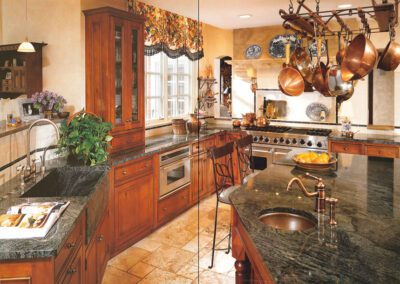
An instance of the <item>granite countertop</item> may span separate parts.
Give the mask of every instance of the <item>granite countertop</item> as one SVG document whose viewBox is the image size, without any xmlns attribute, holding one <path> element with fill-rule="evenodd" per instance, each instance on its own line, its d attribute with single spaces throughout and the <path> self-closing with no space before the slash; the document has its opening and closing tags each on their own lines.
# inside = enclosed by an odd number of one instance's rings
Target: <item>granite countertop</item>
<svg viewBox="0 0 400 284">
<path fill-rule="evenodd" d="M 130 151 L 124 151 L 123 153 L 112 155 L 109 160 L 110 165 L 113 166 L 133 160 L 142 157 L 158 153 L 163 152 L 187 145 L 196 141 L 205 139 L 226 130 L 222 128 L 215 128 L 202 131 L 198 134 L 178 135 L 168 134 L 164 134 L 151 137 L 147 138 L 144 146 L 138 147 Z"/>
<path fill-rule="evenodd" d="M 87 177 L 97 171 L 98 173 L 91 182 L 91 190 L 84 196 L 35 197 L 25 198 L 20 197 L 24 192 L 28 192 L 33 186 L 42 180 L 43 176 L 38 174 L 36 178 L 28 182 L 21 189 L 19 178 L 14 178 L 0 186 L 0 214 L 4 214 L 9 207 L 26 202 L 65 201 L 70 201 L 69 205 L 63 213 L 60 218 L 53 226 L 44 238 L 14 239 L 0 239 L 0 261 L 28 259 L 43 258 L 56 256 L 59 252 L 63 244 L 73 229 L 78 218 L 88 205 L 89 202 L 94 203 L 104 211 L 104 197 L 100 196 L 99 191 L 105 191 L 108 193 L 108 187 L 104 185 L 104 181 L 108 178 L 108 166 L 102 166 L 93 168 L 83 167 L 71 167 L 65 166 L 65 161 L 61 159 L 49 161 L 49 167 L 58 168 L 59 172 L 64 173 L 66 186 L 75 192 L 79 191 L 79 187 L 88 186 Z M 91 210 L 90 223 L 95 223 L 99 221 L 100 216 L 93 215 L 103 213 Z M 85 234 L 92 234 L 93 230 L 89 225 Z M 74 174 L 74 179 L 70 178 L 69 174 Z M 104 195 L 108 198 L 108 194 Z M 44 177 L 48 176 L 49 172 Z"/>
<path fill-rule="evenodd" d="M 369 143 L 382 144 L 395 145 L 399 145 L 400 147 L 400 135 L 389 135 L 377 134 L 359 133 L 355 133 L 353 138 L 352 138 L 341 136 L 341 134 L 337 132 L 334 132 L 336 133 L 332 133 L 329 137 L 329 140 L 338 141 L 360 142 Z"/>
<path fill-rule="evenodd" d="M 304 197 L 296 184 L 290 192 L 286 192 L 287 182 L 296 175 L 302 178 L 308 190 L 313 190 L 316 181 L 304 177 L 304 172 L 289 166 L 275 165 L 261 172 L 257 176 L 231 195 L 232 203 L 271 276 L 278 283 L 400 283 L 400 160 L 344 154 L 338 154 L 338 170 L 332 173 L 322 175 L 326 184 L 327 196 L 332 196 L 339 199 L 336 217 L 338 224 L 336 228 L 326 224 L 327 216 L 317 214 L 314 210 L 314 199 Z M 266 226 L 257 219 L 263 209 L 278 207 L 291 208 L 308 212 L 321 221 L 319 226 L 302 232 L 281 231 Z"/>
</svg>

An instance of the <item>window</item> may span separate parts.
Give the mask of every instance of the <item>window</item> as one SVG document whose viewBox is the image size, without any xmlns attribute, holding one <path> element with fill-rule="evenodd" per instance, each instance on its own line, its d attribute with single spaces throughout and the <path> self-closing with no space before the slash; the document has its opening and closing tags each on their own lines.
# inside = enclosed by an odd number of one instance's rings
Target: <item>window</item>
<svg viewBox="0 0 400 284">
<path fill-rule="evenodd" d="M 146 83 L 146 121 L 165 120 L 177 117 L 181 117 L 189 114 L 192 110 L 192 96 L 195 84 L 193 83 L 194 63 L 184 56 L 174 59 L 169 58 L 164 53 L 160 53 L 153 56 L 145 56 Z"/>
</svg>

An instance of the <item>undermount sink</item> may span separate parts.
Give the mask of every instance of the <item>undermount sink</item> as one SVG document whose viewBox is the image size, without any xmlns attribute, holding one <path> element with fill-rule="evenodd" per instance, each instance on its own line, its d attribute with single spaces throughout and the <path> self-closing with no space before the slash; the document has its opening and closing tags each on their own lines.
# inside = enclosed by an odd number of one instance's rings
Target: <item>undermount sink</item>
<svg viewBox="0 0 400 284">
<path fill-rule="evenodd" d="M 317 225 L 317 219 L 309 213 L 304 211 L 297 210 L 289 208 L 274 208 L 272 209 L 267 209 L 261 212 L 261 215 L 259 216 L 259 220 L 266 225 L 275 229 L 291 231 L 304 231 L 313 228 Z"/>
<path fill-rule="evenodd" d="M 83 167 L 81 168 L 64 168 L 54 169 L 41 180 L 20 197 L 51 197 L 74 196 L 87 196 L 95 187 L 100 178 L 104 174 L 103 170 L 88 169 Z"/>
</svg>

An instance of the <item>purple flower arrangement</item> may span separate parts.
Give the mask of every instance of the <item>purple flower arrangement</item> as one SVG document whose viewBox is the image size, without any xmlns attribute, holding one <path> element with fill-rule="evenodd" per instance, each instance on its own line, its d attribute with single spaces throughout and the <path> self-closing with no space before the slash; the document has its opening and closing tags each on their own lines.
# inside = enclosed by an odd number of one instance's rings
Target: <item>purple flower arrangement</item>
<svg viewBox="0 0 400 284">
<path fill-rule="evenodd" d="M 46 90 L 41 92 L 37 92 L 33 94 L 31 99 L 34 104 L 34 108 L 39 109 L 41 109 L 56 112 L 60 112 L 62 111 L 64 106 L 67 102 L 63 96 L 57 94 L 57 93 Z"/>
</svg>

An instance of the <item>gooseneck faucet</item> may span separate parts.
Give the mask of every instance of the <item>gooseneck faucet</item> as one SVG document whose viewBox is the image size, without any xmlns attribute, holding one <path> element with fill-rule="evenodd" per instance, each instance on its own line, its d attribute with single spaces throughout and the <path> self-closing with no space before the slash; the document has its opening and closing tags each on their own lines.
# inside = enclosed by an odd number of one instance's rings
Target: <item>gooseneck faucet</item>
<svg viewBox="0 0 400 284">
<path fill-rule="evenodd" d="M 25 169 L 24 176 L 27 180 L 31 175 L 36 173 L 36 165 L 34 165 L 34 160 L 32 164 L 31 165 L 30 154 L 31 151 L 30 146 L 30 140 L 31 132 L 32 128 L 38 124 L 49 124 L 53 126 L 55 130 L 56 134 L 57 140 L 58 141 L 60 137 L 58 126 L 52 121 L 48 119 L 39 119 L 30 124 L 30 125 L 28 129 L 27 136 L 27 154 L 26 152 L 27 161 Z M 35 169 L 34 170 L 34 171 L 31 170 Z"/>
<path fill-rule="evenodd" d="M 322 178 L 316 177 L 306 172 L 306 176 L 310 177 L 317 180 L 317 182 L 315 186 L 315 192 L 308 192 L 304 185 L 300 179 L 296 177 L 291 179 L 288 184 L 287 189 L 287 191 L 290 191 L 292 187 L 293 183 L 297 183 L 299 187 L 302 191 L 305 196 L 308 197 L 316 197 L 315 202 L 315 211 L 319 213 L 324 213 L 325 211 L 325 203 L 326 199 L 325 194 L 325 185 L 323 182 Z"/>
</svg>

